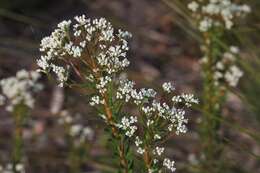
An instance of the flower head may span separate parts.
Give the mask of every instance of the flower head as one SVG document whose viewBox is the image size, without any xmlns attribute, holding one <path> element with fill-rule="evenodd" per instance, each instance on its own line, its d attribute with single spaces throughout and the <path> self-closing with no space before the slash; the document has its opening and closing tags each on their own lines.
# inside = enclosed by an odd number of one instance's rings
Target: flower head
<svg viewBox="0 0 260 173">
<path fill-rule="evenodd" d="M 121 30 L 115 31 L 110 22 L 103 18 L 95 19 L 87 19 L 85 15 L 80 16 L 76 16 L 73 21 L 70 20 L 59 23 L 56 29 L 48 36 L 42 39 L 40 50 L 43 54 L 37 61 L 41 71 L 48 72 L 52 72 L 56 74 L 58 81 L 62 87 L 68 80 L 70 69 L 79 75 L 84 70 L 89 69 L 91 73 L 95 73 L 94 77 L 98 77 L 97 73 L 105 73 L 109 76 L 120 71 L 129 65 L 129 62 L 126 57 L 126 54 L 128 50 L 128 44 L 126 39 L 132 35 L 128 32 L 125 32 Z"/>
<path fill-rule="evenodd" d="M 223 27 L 229 30 L 233 27 L 235 23 L 235 19 L 251 12 L 251 8 L 247 5 L 246 4 L 242 4 L 242 5 L 232 1 L 233 0 L 208 0 L 204 1 L 196 0 L 192 0 L 187 6 L 190 11 L 192 12 L 196 19 L 198 19 L 198 27 L 201 32 L 205 32 L 209 31 L 212 27 Z"/>
<path fill-rule="evenodd" d="M 35 100 L 33 96 L 34 93 L 37 92 L 42 89 L 43 86 L 37 82 L 40 76 L 38 72 L 32 71 L 21 70 L 16 73 L 16 76 L 7 78 L 0 80 L 0 86 L 2 90 L 2 95 L 0 95 L 0 105 L 2 105 L 5 103 L 7 104 L 6 109 L 9 111 L 13 111 L 13 110 L 16 105 L 23 104 L 29 108 L 33 108 Z"/>
</svg>

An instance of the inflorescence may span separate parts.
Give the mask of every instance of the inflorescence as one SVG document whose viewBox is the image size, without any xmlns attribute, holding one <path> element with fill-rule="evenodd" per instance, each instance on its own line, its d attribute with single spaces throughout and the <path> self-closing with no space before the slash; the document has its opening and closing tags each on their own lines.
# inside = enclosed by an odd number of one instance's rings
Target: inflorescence
<svg viewBox="0 0 260 173">
<path fill-rule="evenodd" d="M 217 85 L 220 83 L 218 82 L 224 81 L 231 87 L 236 87 L 237 83 L 238 85 L 239 80 L 243 75 L 243 73 L 238 66 L 235 65 L 236 59 L 237 54 L 238 56 L 239 50 L 237 47 L 233 46 L 231 46 L 229 51 L 224 53 L 223 56 L 222 60 L 216 63 L 214 75 L 214 78 L 216 82 L 215 84 Z"/>
<path fill-rule="evenodd" d="M 214 27 L 223 27 L 226 29 L 231 29 L 234 25 L 236 18 L 243 16 L 248 13 L 251 12 L 251 8 L 248 5 L 244 4 L 241 5 L 236 3 L 231 0 L 198 0 L 194 1 L 194 0 L 188 4 L 188 8 L 192 11 L 195 18 L 197 19 L 198 23 L 198 27 L 201 32 L 206 32 L 213 28 Z"/>
<path fill-rule="evenodd" d="M 33 94 L 41 90 L 43 86 L 36 81 L 39 79 L 40 75 L 38 72 L 32 71 L 21 70 L 16 73 L 16 76 L 7 78 L 0 81 L 0 86 L 2 89 L 2 95 L 0 95 L 0 105 L 2 105 L 6 104 L 6 110 L 11 112 L 14 110 L 15 106 L 22 104 L 28 107 L 29 108 L 33 108 L 34 106 L 35 98 L 34 100 Z"/>
<path fill-rule="evenodd" d="M 158 167 L 166 166 L 169 170 L 174 171 L 175 169 L 174 165 L 174 161 L 170 161 L 167 157 L 160 162 L 165 149 L 164 147 L 160 146 L 160 142 L 166 139 L 174 132 L 178 135 L 182 133 L 186 133 L 187 129 L 186 125 L 188 121 L 188 119 L 184 117 L 185 113 L 184 107 L 189 107 L 193 104 L 198 104 L 198 99 L 194 98 L 193 94 L 187 94 L 175 95 L 174 92 L 175 90 L 171 83 L 168 82 L 163 84 L 162 87 L 163 91 L 169 95 L 172 95 L 171 99 L 169 103 L 160 101 L 157 92 L 152 89 L 147 89 L 143 88 L 139 90 L 134 89 L 134 82 L 126 80 L 125 81 L 121 81 L 120 86 L 118 89 L 117 98 L 124 100 L 125 102 L 129 102 L 134 104 L 138 107 L 139 113 L 137 116 L 132 116 L 128 118 L 124 117 L 122 118 L 121 123 L 117 126 L 122 129 L 127 136 L 133 138 L 136 146 L 136 152 L 141 155 L 146 156 L 149 152 L 149 159 L 146 164 L 149 166 L 149 172 L 154 172 L 158 171 Z"/>
<path fill-rule="evenodd" d="M 240 79 L 243 75 L 243 71 L 236 65 L 237 58 L 239 55 L 239 48 L 235 46 L 231 46 L 228 51 L 224 52 L 222 56 L 219 61 L 216 61 L 213 68 L 214 73 L 214 77 L 215 85 L 218 86 L 221 84 L 225 84 L 223 86 L 228 85 L 226 86 L 232 87 L 236 87 Z M 207 63 L 208 59 L 207 57 L 204 57 L 201 62 L 203 63 Z"/>
<path fill-rule="evenodd" d="M 113 74 L 118 72 L 129 65 L 129 61 L 125 58 L 128 46 L 126 38 L 131 37 L 130 33 L 121 30 L 115 31 L 110 23 L 103 18 L 91 20 L 82 15 L 82 16 L 75 16 L 75 24 L 72 24 L 71 20 L 61 22 L 51 35 L 42 39 L 40 51 L 44 53 L 37 62 L 42 71 L 55 73 L 60 84 L 61 87 L 67 82 L 70 68 L 76 70 L 76 73 L 79 73 L 77 65 L 80 63 L 85 64 L 85 70 L 92 70 L 92 75 L 82 77 L 91 80 L 95 78 L 99 81 L 96 86 L 101 92 L 104 92 L 105 85 L 110 82 Z M 98 73 L 106 73 L 106 76 L 97 76 Z"/>
<path fill-rule="evenodd" d="M 214 75 L 213 79 L 216 86 L 220 86 L 220 83 L 225 84 L 223 86 L 236 87 L 240 79 L 244 74 L 236 64 L 237 60 L 236 60 L 239 55 L 239 48 L 235 46 L 230 46 L 228 50 L 221 48 L 218 53 L 217 57 L 212 57 L 212 47 L 218 45 L 214 42 L 218 39 L 222 41 L 223 33 L 232 29 L 237 20 L 242 17 L 251 12 L 251 8 L 245 4 L 240 4 L 237 2 L 230 0 L 193 0 L 187 6 L 190 11 L 197 22 L 197 27 L 199 31 L 203 34 L 205 45 L 202 46 L 202 50 L 205 54 L 202 60 L 203 64 L 209 64 L 213 69 Z"/>
</svg>

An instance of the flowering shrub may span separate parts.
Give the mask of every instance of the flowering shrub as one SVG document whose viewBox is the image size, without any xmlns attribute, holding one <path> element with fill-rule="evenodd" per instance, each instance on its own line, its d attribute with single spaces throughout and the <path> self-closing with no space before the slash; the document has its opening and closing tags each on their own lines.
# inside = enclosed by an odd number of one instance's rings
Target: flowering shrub
<svg viewBox="0 0 260 173">
<path fill-rule="evenodd" d="M 109 132 L 111 136 L 111 146 L 120 162 L 120 172 L 128 173 L 134 172 L 133 153 L 132 144 L 134 143 L 136 147 L 136 154 L 141 155 L 144 165 L 143 171 L 151 173 L 154 172 L 159 172 L 165 169 L 175 171 L 174 161 L 162 156 L 165 149 L 160 143 L 168 139 L 173 132 L 178 135 L 187 131 L 186 124 L 188 120 L 184 117 L 185 113 L 184 109 L 199 101 L 189 94 L 175 95 L 173 86 L 169 83 L 163 84 L 163 89 L 171 99 L 170 101 L 162 101 L 161 97 L 152 89 L 135 89 L 133 81 L 120 79 L 120 73 L 130 64 L 126 57 L 128 46 L 127 38 L 131 37 L 131 33 L 120 30 L 115 30 L 109 22 L 103 18 L 97 19 L 87 19 L 84 15 L 74 17 L 75 23 L 70 20 L 61 22 L 51 35 L 42 39 L 40 51 L 44 53 L 37 61 L 41 71 L 56 74 L 60 86 L 76 87 L 84 90 L 87 95 L 91 96 L 89 104 L 97 110 L 98 114 L 107 124 Z M 126 104 L 134 105 L 140 112 L 135 115 L 130 115 L 124 112 Z"/>
<path fill-rule="evenodd" d="M 23 163 L 23 154 L 22 147 L 23 149 L 22 134 L 23 130 L 22 129 L 28 115 L 29 110 L 33 109 L 35 100 L 33 95 L 38 92 L 42 89 L 42 85 L 37 82 L 40 76 L 39 72 L 31 71 L 21 70 L 16 73 L 16 76 L 7 78 L 0 81 L 0 86 L 2 90 L 2 95 L 0 95 L 0 105 L 6 105 L 6 110 L 12 113 L 14 119 L 15 127 L 14 136 L 13 134 L 14 141 L 14 145 L 12 155 L 12 162 L 5 167 L 0 167 L 0 171 L 6 173 L 24 173 L 25 169 Z"/>
<path fill-rule="evenodd" d="M 187 6 L 191 13 L 191 16 L 195 19 L 197 30 L 201 33 L 203 42 L 201 46 L 203 54 L 202 63 L 202 71 L 204 80 L 203 103 L 204 101 L 203 112 L 204 113 L 201 124 L 201 135 L 203 146 L 204 169 L 212 172 L 218 172 L 217 170 L 222 168 L 221 163 L 214 160 L 221 160 L 222 152 L 221 138 L 218 132 L 221 126 L 220 118 L 222 117 L 222 107 L 225 102 L 227 90 L 228 92 L 231 87 L 236 87 L 240 79 L 243 75 L 243 73 L 237 65 L 237 59 L 239 56 L 239 48 L 228 43 L 226 37 L 231 34 L 232 29 L 236 26 L 238 20 L 243 17 L 251 11 L 250 7 L 244 4 L 240 4 L 236 1 L 228 0 L 194 0 L 189 2 Z"/>
<path fill-rule="evenodd" d="M 234 87 L 236 86 L 240 78 L 243 74 L 239 68 L 235 64 L 237 55 L 238 57 L 239 49 L 235 46 L 230 46 L 229 50 L 228 48 L 223 49 L 217 42 L 219 40 L 224 41 L 225 33 L 233 28 L 236 21 L 240 18 L 251 12 L 251 8 L 245 4 L 240 5 L 230 0 L 211 0 L 203 1 L 197 0 L 199 1 L 192 1 L 188 4 L 188 8 L 192 13 L 192 15 L 196 21 L 197 25 L 199 31 L 203 34 L 204 42 L 202 49 L 205 55 L 202 61 L 206 67 L 207 62 L 210 66 L 214 66 L 214 76 L 215 84 L 219 84 L 219 79 L 223 79 L 229 86 Z M 215 53 L 213 56 L 213 49 L 215 49 Z M 223 50 L 225 52 L 222 55 Z"/>
</svg>

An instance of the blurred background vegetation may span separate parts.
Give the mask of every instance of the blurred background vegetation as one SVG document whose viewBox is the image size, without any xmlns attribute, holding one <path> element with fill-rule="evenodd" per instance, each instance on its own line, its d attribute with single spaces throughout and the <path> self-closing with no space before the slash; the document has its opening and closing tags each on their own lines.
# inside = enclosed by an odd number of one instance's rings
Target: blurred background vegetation
<svg viewBox="0 0 260 173">
<path fill-rule="evenodd" d="M 185 7 L 185 1 L 177 0 L 66 0 L 0 0 L 0 79 L 12 75 L 20 68 L 37 69 L 35 61 L 39 54 L 38 48 L 41 38 L 49 34 L 60 20 L 71 18 L 76 15 L 85 14 L 89 17 L 104 17 L 111 21 L 114 26 L 123 28 L 133 33 L 133 38 L 131 42 L 129 57 L 131 64 L 129 71 L 129 76 L 136 81 L 138 86 L 145 86 L 158 85 L 165 81 L 173 81 L 177 88 L 178 92 L 192 92 L 199 96 L 202 91 L 199 60 L 201 56 L 199 47 L 200 41 L 200 35 L 195 31 L 192 20 L 189 16 Z M 223 126 L 220 133 L 222 134 L 227 158 L 223 162 L 230 161 L 231 173 L 255 173 L 260 172 L 260 104 L 259 100 L 260 94 L 260 19 L 260 0 L 255 0 L 244 1 L 252 7 L 252 12 L 242 24 L 234 30 L 232 37 L 228 38 L 230 42 L 240 46 L 242 50 L 242 57 L 239 63 L 245 73 L 243 78 L 238 88 L 229 94 L 227 103 L 224 111 Z M 113 172 L 113 164 L 101 156 L 112 154 L 107 149 L 107 137 L 103 135 L 102 124 L 96 119 L 92 110 L 86 107 L 87 103 L 83 102 L 80 92 L 57 88 L 54 84 L 43 77 L 42 81 L 46 86 L 43 93 L 38 98 L 37 106 L 25 131 L 26 149 L 28 160 L 28 172 L 39 173 L 66 172 L 66 159 L 67 146 L 64 140 L 64 128 L 57 126 L 56 117 L 50 111 L 58 104 L 59 109 L 68 109 L 72 112 L 82 114 L 85 122 L 95 130 L 95 138 L 83 169 L 87 172 L 93 172 L 101 169 L 108 172 Z M 200 120 L 200 112 L 195 110 L 190 118 L 189 131 L 186 135 L 174 138 L 168 142 L 169 155 L 174 157 L 177 163 L 178 172 L 196 172 L 196 166 L 201 150 L 197 130 L 197 124 Z M 7 162 L 11 146 L 11 130 L 14 124 L 8 113 L 0 108 L 0 162 Z"/>
</svg>

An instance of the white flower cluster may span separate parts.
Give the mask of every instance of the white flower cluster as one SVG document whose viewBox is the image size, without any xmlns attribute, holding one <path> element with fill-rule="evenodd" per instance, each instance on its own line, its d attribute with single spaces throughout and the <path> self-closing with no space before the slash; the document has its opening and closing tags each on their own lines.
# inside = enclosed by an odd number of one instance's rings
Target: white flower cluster
<svg viewBox="0 0 260 173">
<path fill-rule="evenodd" d="M 100 77 L 97 82 L 96 87 L 97 90 L 98 88 L 99 93 L 103 94 L 104 93 L 107 91 L 107 86 L 112 80 L 112 78 L 108 76 L 104 76 L 106 77 Z"/>
<path fill-rule="evenodd" d="M 123 117 L 120 124 L 117 124 L 117 127 L 125 131 L 125 135 L 129 137 L 132 137 L 136 131 L 137 130 L 137 126 L 134 124 L 137 123 L 137 117 L 131 116 L 129 118 L 125 117 Z"/>
<path fill-rule="evenodd" d="M 100 104 L 104 104 L 104 100 L 99 97 L 101 96 L 96 96 L 98 95 L 91 97 L 89 105 L 90 104 L 92 106 L 99 105 Z"/>
<path fill-rule="evenodd" d="M 71 125 L 69 134 L 73 137 L 78 139 L 78 143 L 82 143 L 86 141 L 87 140 L 92 140 L 94 136 L 94 132 L 93 131 L 90 127 L 81 125 L 82 124 L 75 124 Z"/>
<path fill-rule="evenodd" d="M 126 80 L 127 81 L 121 81 L 121 87 L 119 87 L 117 94 L 117 99 L 124 99 L 127 103 L 130 99 L 138 105 L 142 103 L 143 106 L 141 107 L 142 113 L 148 117 L 147 122 L 147 126 L 153 125 L 157 118 L 156 115 L 165 120 L 169 121 L 169 131 L 172 131 L 172 127 L 176 127 L 176 134 L 182 133 L 186 133 L 186 128 L 185 124 L 187 123 L 187 119 L 184 118 L 185 111 L 181 108 L 176 108 L 176 104 L 182 103 L 188 107 L 189 107 L 193 104 L 198 104 L 198 99 L 194 98 L 194 95 L 188 94 L 174 95 L 172 98 L 172 106 L 171 106 L 165 102 L 162 103 L 157 101 L 155 97 L 157 93 L 151 89 L 142 89 L 138 91 L 132 87 L 134 87 L 134 83 L 130 81 Z M 174 87 L 169 83 L 163 83 L 162 88 L 168 93 L 174 91 Z"/>
<path fill-rule="evenodd" d="M 126 101 L 124 102 L 129 102 L 131 100 L 137 105 L 141 104 L 144 100 L 155 97 L 157 93 L 152 89 L 148 88 L 150 89 L 142 88 L 139 92 L 136 88 L 135 90 L 134 87 L 135 83 L 132 81 L 127 80 L 123 80 L 119 82 L 121 83 L 120 84 L 117 91 L 116 98 L 119 99 L 123 99 Z"/>
<path fill-rule="evenodd" d="M 59 124 L 60 124 L 64 125 L 68 127 L 68 132 L 70 136 L 74 138 L 74 143 L 75 145 L 79 145 L 86 141 L 87 140 L 92 140 L 94 136 L 94 131 L 88 126 L 83 125 L 79 123 L 77 123 L 76 118 L 80 118 L 80 116 L 72 117 L 67 110 L 63 110 L 62 112 L 61 110 L 60 116 L 58 120 Z"/>
<path fill-rule="evenodd" d="M 137 153 L 141 154 L 142 155 L 145 151 L 142 147 L 143 142 L 144 141 L 140 140 L 139 136 L 136 136 L 135 140 L 135 144 L 137 148 Z"/>
<path fill-rule="evenodd" d="M 162 87 L 165 92 L 170 93 L 175 90 L 175 89 L 170 82 L 167 82 L 163 84 Z"/>
<path fill-rule="evenodd" d="M 153 150 L 153 154 L 156 155 L 161 156 L 164 152 L 165 148 L 163 147 L 158 147 L 158 146 Z"/>
<path fill-rule="evenodd" d="M 193 0 L 188 4 L 188 8 L 194 13 L 194 15 L 198 20 L 198 25 L 199 29 L 201 32 L 205 32 L 209 31 L 212 27 L 217 27 L 222 26 L 226 28 L 227 29 L 231 29 L 233 26 L 236 18 L 244 15 L 251 12 L 251 8 L 247 5 L 243 4 L 241 5 L 234 1 L 230 0 Z"/>
<path fill-rule="evenodd" d="M 163 162 L 163 166 L 164 166 L 172 172 L 174 172 L 176 170 L 175 165 L 175 161 L 171 161 L 170 159 L 166 158 L 165 158 Z"/>
<path fill-rule="evenodd" d="M 243 76 L 243 72 L 240 69 L 240 68 L 235 65 L 236 58 L 237 54 L 238 56 L 239 50 L 237 47 L 233 46 L 231 46 L 229 51 L 224 53 L 222 58 L 221 61 L 218 61 L 215 66 L 214 79 L 216 80 L 215 83 L 217 85 L 220 83 L 218 82 L 224 81 L 231 87 L 236 87 L 238 83 L 240 78 Z"/>
<path fill-rule="evenodd" d="M 192 11 L 195 18 L 198 22 L 198 27 L 201 32 L 207 32 L 212 29 L 221 27 L 224 30 L 228 30 L 232 29 L 236 19 L 247 14 L 251 12 L 251 8 L 245 4 L 238 3 L 238 1 L 232 0 L 193 0 L 188 4 L 188 8 Z M 243 75 L 243 73 L 236 64 L 236 57 L 238 56 L 239 50 L 236 46 L 231 46 L 229 50 L 222 55 L 215 58 L 205 56 L 201 62 L 206 64 L 209 62 L 209 58 L 215 59 L 212 64 L 214 69 L 214 81 L 216 86 L 219 86 L 220 83 L 225 83 L 229 86 L 234 87 L 238 84 L 239 80 Z M 204 40 L 206 44 L 203 48 L 204 52 L 208 46 L 213 45 L 214 40 L 209 35 Z"/>
<path fill-rule="evenodd" d="M 0 173 L 25 173 L 25 168 L 23 164 L 19 163 L 15 165 L 15 168 L 12 167 L 14 167 L 13 164 L 10 163 L 5 166 L 0 165 Z"/>
<path fill-rule="evenodd" d="M 123 69 L 129 65 L 129 62 L 126 57 L 126 54 L 129 48 L 126 39 L 132 35 L 127 32 L 123 32 L 122 30 L 114 31 L 112 25 L 104 18 L 90 20 L 83 15 L 75 17 L 75 24 L 70 20 L 59 23 L 57 29 L 54 30 L 51 35 L 42 39 L 40 50 L 44 54 L 37 61 L 41 71 L 48 72 L 54 72 L 57 76 L 60 86 L 64 85 L 68 79 L 68 69 L 75 69 L 78 65 L 83 68 L 82 65 L 87 65 L 89 69 L 91 69 L 94 74 L 105 72 L 109 76 Z M 106 83 L 105 75 L 103 80 L 99 79 L 102 88 Z M 99 78 L 97 74 L 93 76 Z M 82 72 L 80 68 L 78 72 Z"/>
<path fill-rule="evenodd" d="M 40 75 L 38 72 L 32 71 L 21 70 L 16 73 L 16 76 L 7 78 L 0 80 L 0 86 L 2 89 L 2 94 L 4 95 L 0 95 L 0 105 L 4 105 L 6 102 L 6 110 L 12 112 L 16 105 L 23 104 L 29 108 L 33 108 L 35 100 L 32 94 L 41 90 L 43 86 L 36 81 L 39 79 Z"/>
<path fill-rule="evenodd" d="M 125 81 L 121 81 L 117 93 L 117 99 L 121 99 L 127 102 L 132 102 L 138 106 L 139 112 L 144 122 L 138 122 L 132 117 L 128 118 L 124 117 L 120 126 L 120 128 L 127 129 L 126 135 L 131 137 L 135 135 L 135 145 L 137 148 L 136 152 L 142 155 L 146 152 L 145 142 L 140 139 L 144 139 L 144 134 L 135 133 L 137 129 L 136 125 L 131 124 L 137 123 L 142 126 L 143 123 L 147 126 L 141 127 L 147 131 L 152 130 L 153 136 L 151 136 L 152 143 L 156 143 L 162 140 L 174 131 L 178 135 L 181 133 L 185 133 L 187 130 L 186 124 L 188 121 L 185 117 L 185 112 L 184 108 L 189 107 L 193 104 L 197 104 L 198 100 L 191 94 L 186 94 L 176 95 L 172 92 L 175 90 L 171 83 L 164 83 L 162 86 L 163 91 L 167 93 L 169 96 L 173 95 L 170 103 L 162 102 L 157 100 L 156 91 L 149 89 L 142 89 L 138 90 L 134 89 L 134 82 L 127 80 L 123 80 Z M 152 146 L 153 162 L 154 164 L 158 164 L 161 157 L 166 148 L 155 145 Z M 167 159 L 161 164 L 173 171 L 175 170 L 174 166 L 174 162 L 171 162 Z M 166 125 L 167 131 L 165 128 Z M 152 170 L 149 171 L 152 172 Z"/>
<path fill-rule="evenodd" d="M 198 104 L 199 102 L 197 98 L 194 98 L 196 97 L 192 94 L 183 94 L 185 93 L 181 94 L 179 98 L 183 99 L 185 104 L 187 107 L 191 107 L 193 103 L 194 104 Z M 173 99 L 173 101 L 175 97 L 176 98 L 175 96 Z M 178 101 L 179 103 L 179 100 Z"/>
</svg>

